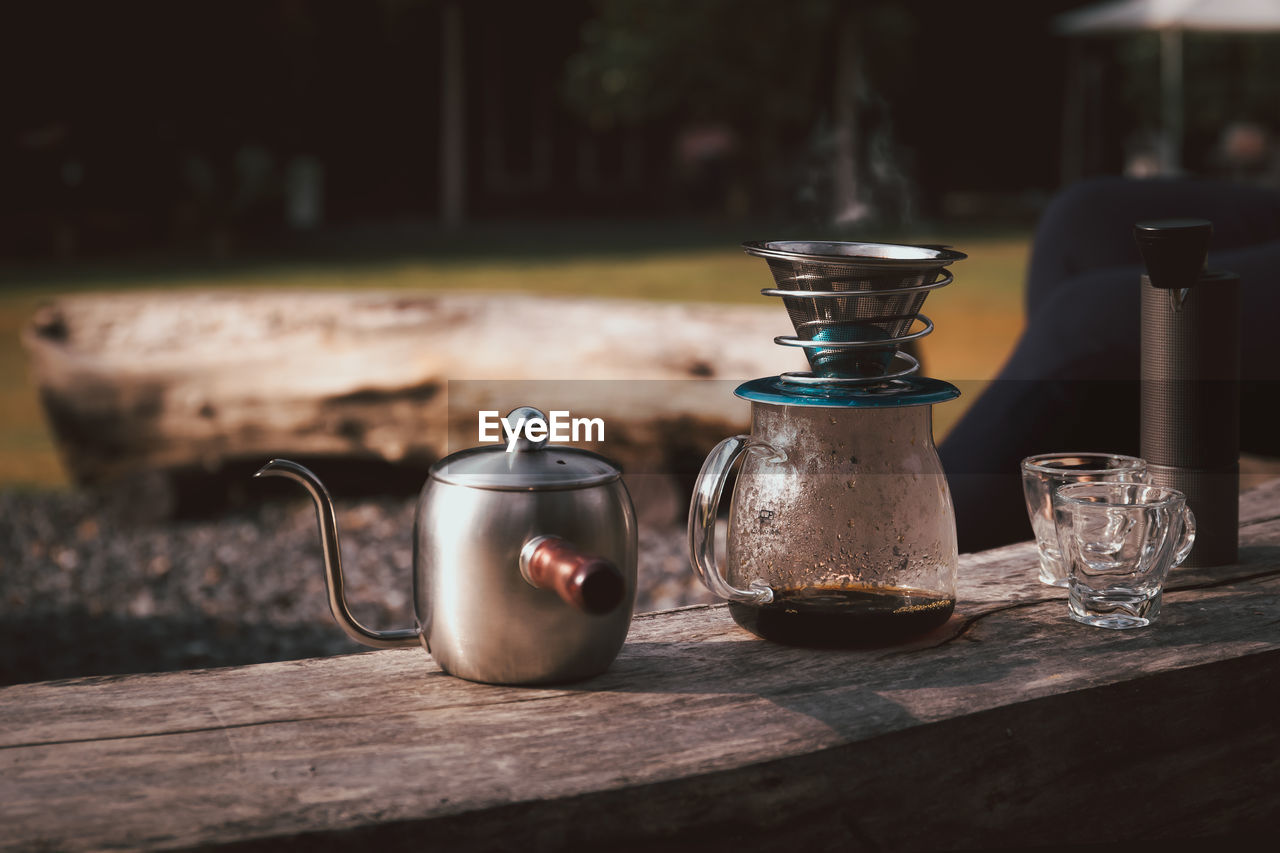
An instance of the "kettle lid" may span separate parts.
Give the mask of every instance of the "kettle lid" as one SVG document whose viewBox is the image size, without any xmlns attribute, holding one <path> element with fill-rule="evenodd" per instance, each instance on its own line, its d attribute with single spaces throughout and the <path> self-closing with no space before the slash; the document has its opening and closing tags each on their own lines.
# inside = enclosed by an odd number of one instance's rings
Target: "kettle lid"
<svg viewBox="0 0 1280 853">
<path fill-rule="evenodd" d="M 449 455 L 432 466 L 430 473 L 433 479 L 449 484 L 501 491 L 547 491 L 583 488 L 612 482 L 621 476 L 621 469 L 607 458 L 587 450 L 567 446 L 547 444 L 546 439 L 534 440 L 520 436 L 509 451 L 505 442 L 494 445 L 478 446 Z M 529 407 L 521 407 L 508 414 L 506 420 L 512 424 L 537 418 L 545 422 L 546 418 L 539 410 Z"/>
</svg>

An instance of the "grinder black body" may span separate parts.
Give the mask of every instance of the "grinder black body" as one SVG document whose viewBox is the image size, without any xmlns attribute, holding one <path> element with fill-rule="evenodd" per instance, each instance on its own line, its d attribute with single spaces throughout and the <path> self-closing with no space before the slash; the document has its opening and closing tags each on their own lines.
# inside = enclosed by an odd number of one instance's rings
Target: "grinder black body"
<svg viewBox="0 0 1280 853">
<path fill-rule="evenodd" d="M 1205 271 L 1205 263 L 1212 226 L 1207 220 L 1186 219 L 1137 222 L 1134 232 L 1148 273 L 1141 279 L 1141 452 L 1153 483 L 1182 491 L 1197 520 L 1196 542 L 1184 565 L 1198 567 L 1234 564 L 1238 554 L 1240 318 L 1240 282 L 1235 274 Z"/>
</svg>

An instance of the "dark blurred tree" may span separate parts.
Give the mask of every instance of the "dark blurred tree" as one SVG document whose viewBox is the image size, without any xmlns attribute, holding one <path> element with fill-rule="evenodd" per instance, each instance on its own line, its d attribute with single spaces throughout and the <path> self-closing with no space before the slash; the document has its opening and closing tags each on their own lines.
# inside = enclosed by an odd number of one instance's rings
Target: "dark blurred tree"
<svg viewBox="0 0 1280 853">
<path fill-rule="evenodd" d="M 902 3 L 843 0 L 796 0 L 783 4 L 767 0 L 596 0 L 594 17 L 583 28 L 581 50 L 566 64 L 564 95 L 570 106 L 598 129 L 668 120 L 679 122 L 722 122 L 735 128 L 746 142 L 744 166 L 756 177 L 765 178 L 787 168 L 782 151 L 784 140 L 809 137 L 824 128 L 835 194 L 829 205 L 836 211 L 852 206 L 858 185 L 869 169 L 862 118 L 870 105 L 883 104 L 910 75 L 905 73 L 912 56 L 912 16 Z M 878 122 L 887 122 L 887 110 L 881 109 Z"/>
<path fill-rule="evenodd" d="M 583 27 L 582 50 L 567 63 L 565 92 L 569 103 L 598 126 L 644 122 L 676 114 L 705 120 L 753 117 L 776 122 L 807 117 L 812 108 L 818 74 L 828 40 L 825 35 L 840 4 L 837 0 L 797 0 L 784 6 L 764 0 L 597 0 L 595 17 Z"/>
</svg>

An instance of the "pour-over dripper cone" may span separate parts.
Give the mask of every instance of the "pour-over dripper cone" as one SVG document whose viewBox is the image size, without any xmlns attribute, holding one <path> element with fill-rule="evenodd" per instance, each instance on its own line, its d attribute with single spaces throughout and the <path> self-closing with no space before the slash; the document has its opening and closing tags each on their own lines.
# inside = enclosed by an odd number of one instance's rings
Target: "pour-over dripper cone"
<svg viewBox="0 0 1280 853">
<path fill-rule="evenodd" d="M 815 377 L 872 378 L 886 375 L 903 341 L 924 334 L 910 331 L 930 290 L 949 284 L 951 277 L 944 267 L 967 256 L 947 248 L 883 244 L 836 242 L 744 242 L 745 252 L 766 259 L 778 288 L 764 293 L 782 297 L 797 337 L 778 341 L 803 347 Z"/>
</svg>

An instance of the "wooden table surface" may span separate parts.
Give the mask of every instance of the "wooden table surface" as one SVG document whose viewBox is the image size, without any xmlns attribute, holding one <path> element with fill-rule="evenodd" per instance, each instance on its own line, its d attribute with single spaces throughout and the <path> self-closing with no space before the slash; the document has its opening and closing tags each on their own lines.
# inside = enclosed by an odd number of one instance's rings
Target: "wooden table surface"
<svg viewBox="0 0 1280 853">
<path fill-rule="evenodd" d="M 275 847 L 285 841 L 324 847 L 529 850 L 589 846 L 604 849 L 944 849 L 1244 835 L 1280 819 L 1280 480 L 1242 497 L 1241 562 L 1232 568 L 1174 571 L 1160 622 L 1152 628 L 1122 632 L 1082 627 L 1066 618 L 1065 593 L 1038 584 L 1031 542 L 962 557 L 958 614 L 939 631 L 908 647 L 850 651 L 802 651 L 760 641 L 735 626 L 721 605 L 638 616 L 620 657 L 604 676 L 564 688 L 512 688 L 473 684 L 447 676 L 420 649 L 398 650 L 235 668 L 49 682 L 0 688 L 0 846 L 37 850 L 208 846 Z"/>
</svg>

